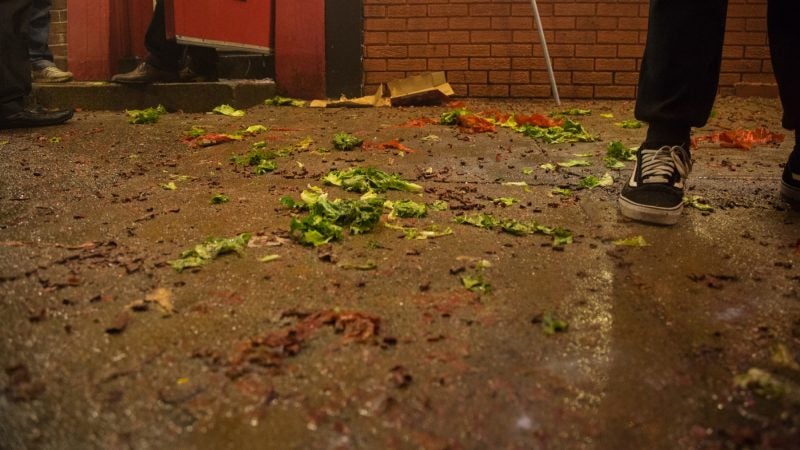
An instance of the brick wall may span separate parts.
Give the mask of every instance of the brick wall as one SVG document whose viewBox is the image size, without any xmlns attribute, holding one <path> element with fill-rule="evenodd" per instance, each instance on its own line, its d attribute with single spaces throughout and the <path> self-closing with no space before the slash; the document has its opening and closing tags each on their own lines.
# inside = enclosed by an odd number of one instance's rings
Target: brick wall
<svg viewBox="0 0 800 450">
<path fill-rule="evenodd" d="M 62 69 L 66 69 L 67 61 L 67 0 L 52 0 L 50 32 L 49 37 L 49 46 L 54 56 L 55 63 Z"/>
<path fill-rule="evenodd" d="M 533 21 L 530 0 L 364 0 L 364 70 L 365 92 L 373 92 L 378 83 L 426 71 L 446 70 L 448 80 L 459 95 L 475 97 L 550 97 L 550 90 L 546 68 Z M 573 0 L 537 0 L 561 96 L 565 98 L 631 98 L 635 96 L 639 65 L 646 36 L 648 2 L 644 0 L 589 1 Z M 731 93 L 737 82 L 773 82 L 766 33 L 766 0 L 730 0 L 720 86 L 721 93 Z"/>
</svg>

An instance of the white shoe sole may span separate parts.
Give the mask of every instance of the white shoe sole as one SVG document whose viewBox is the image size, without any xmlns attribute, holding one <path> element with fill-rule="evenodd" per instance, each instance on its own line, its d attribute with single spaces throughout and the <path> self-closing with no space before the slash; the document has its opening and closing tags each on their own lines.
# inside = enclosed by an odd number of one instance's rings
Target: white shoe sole
<svg viewBox="0 0 800 450">
<path fill-rule="evenodd" d="M 664 225 L 673 225 L 677 223 L 682 215 L 683 207 L 683 203 L 671 208 L 657 207 L 649 205 L 642 205 L 631 201 L 625 198 L 620 197 L 618 202 L 622 215 L 626 217 L 634 220 L 653 224 Z"/>
</svg>

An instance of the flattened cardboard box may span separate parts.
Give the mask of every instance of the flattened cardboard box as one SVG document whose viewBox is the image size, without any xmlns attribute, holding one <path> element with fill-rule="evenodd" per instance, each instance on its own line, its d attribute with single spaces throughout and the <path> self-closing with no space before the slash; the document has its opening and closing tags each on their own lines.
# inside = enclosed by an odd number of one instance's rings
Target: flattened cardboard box
<svg viewBox="0 0 800 450">
<path fill-rule="evenodd" d="M 385 106 L 416 106 L 440 104 L 454 94 L 452 88 L 446 80 L 444 72 L 430 72 L 407 78 L 389 81 L 387 85 L 390 96 L 386 97 L 384 86 L 381 84 L 374 95 L 367 96 L 351 99 L 343 96 L 338 100 L 315 100 L 310 103 L 311 107 L 376 107 Z"/>
</svg>

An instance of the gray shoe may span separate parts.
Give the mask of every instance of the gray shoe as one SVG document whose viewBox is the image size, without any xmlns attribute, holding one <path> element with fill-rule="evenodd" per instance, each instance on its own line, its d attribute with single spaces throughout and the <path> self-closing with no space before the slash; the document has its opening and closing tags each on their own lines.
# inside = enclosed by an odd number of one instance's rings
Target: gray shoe
<svg viewBox="0 0 800 450">
<path fill-rule="evenodd" d="M 71 81 L 74 75 L 70 72 L 62 70 L 55 66 L 46 66 L 38 69 L 34 68 L 31 72 L 32 81 L 39 83 L 61 83 Z"/>
<path fill-rule="evenodd" d="M 161 82 L 174 82 L 178 80 L 178 76 L 177 72 L 164 71 L 153 66 L 144 61 L 133 70 L 126 73 L 114 75 L 111 79 L 112 82 L 127 84 L 145 84 Z"/>
</svg>

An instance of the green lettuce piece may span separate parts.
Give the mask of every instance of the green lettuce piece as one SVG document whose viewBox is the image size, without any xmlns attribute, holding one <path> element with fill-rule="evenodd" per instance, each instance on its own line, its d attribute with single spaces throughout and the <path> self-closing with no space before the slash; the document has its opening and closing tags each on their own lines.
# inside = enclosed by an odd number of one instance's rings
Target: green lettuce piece
<svg viewBox="0 0 800 450">
<path fill-rule="evenodd" d="M 547 143 L 555 144 L 577 142 L 593 142 L 597 139 L 587 131 L 580 123 L 566 119 L 564 125 L 545 128 L 532 125 L 524 125 L 514 129 L 529 137 L 542 140 Z"/>
<path fill-rule="evenodd" d="M 522 173 L 525 175 L 529 175 L 533 174 L 534 170 L 534 169 L 530 167 L 526 167 L 522 169 Z"/>
<path fill-rule="evenodd" d="M 625 164 L 621 161 L 612 157 L 605 156 L 603 162 L 604 160 L 604 165 L 606 168 L 613 169 L 621 169 L 625 167 Z"/>
<path fill-rule="evenodd" d="M 510 181 L 508 182 L 502 182 L 501 184 L 505 186 L 511 186 L 526 187 L 528 186 L 527 182 L 523 181 Z"/>
<path fill-rule="evenodd" d="M 734 385 L 741 389 L 752 389 L 760 395 L 769 398 L 775 398 L 790 397 L 796 402 L 800 402 L 800 388 L 795 384 L 789 381 L 779 377 L 765 370 L 753 367 L 745 373 L 734 376 Z"/>
<path fill-rule="evenodd" d="M 327 174 L 322 180 L 327 184 L 337 186 L 342 188 L 347 191 L 353 191 L 362 193 L 372 191 L 381 193 L 390 190 L 396 190 L 416 193 L 422 191 L 422 186 L 402 180 L 398 175 L 391 175 L 374 168 L 352 168 L 345 170 L 334 170 Z"/>
<path fill-rule="evenodd" d="M 500 225 L 500 220 L 489 214 L 477 214 L 473 216 L 461 215 L 463 216 L 456 216 L 454 219 L 455 222 L 461 224 L 466 224 L 485 229 L 493 229 Z"/>
<path fill-rule="evenodd" d="M 281 258 L 281 256 L 277 254 L 269 254 L 271 255 L 266 255 L 257 259 L 260 262 L 271 262 L 277 260 Z"/>
<path fill-rule="evenodd" d="M 582 116 L 591 115 L 592 111 L 587 109 L 571 108 L 560 112 L 561 115 L 567 115 Z"/>
<path fill-rule="evenodd" d="M 704 212 L 713 212 L 714 210 L 713 206 L 709 204 L 707 200 L 700 196 L 690 196 L 692 197 L 684 196 L 683 201 L 684 205 L 690 207 L 697 209 Z"/>
<path fill-rule="evenodd" d="M 216 107 L 211 111 L 214 113 L 234 117 L 243 117 L 246 113 L 242 110 L 238 110 L 227 104 L 223 104 Z"/>
<path fill-rule="evenodd" d="M 335 135 L 332 142 L 334 147 L 339 150 L 348 151 L 363 144 L 363 140 L 351 134 L 344 132 L 340 132 Z"/>
<path fill-rule="evenodd" d="M 519 203 L 519 199 L 511 197 L 500 197 L 492 200 L 494 204 L 499 205 L 504 207 L 508 207 L 511 206 L 516 203 Z"/>
<path fill-rule="evenodd" d="M 268 160 L 264 159 L 266 160 L 262 160 L 254 167 L 253 172 L 258 175 L 262 175 L 273 171 L 277 169 L 277 163 L 273 160 Z"/>
<path fill-rule="evenodd" d="M 161 188 L 167 190 L 176 190 L 177 188 L 176 184 L 174 182 L 170 181 L 170 182 L 163 184 L 160 185 Z"/>
<path fill-rule="evenodd" d="M 591 162 L 581 159 L 574 159 L 566 161 L 557 163 L 559 167 L 569 168 L 574 167 L 587 167 L 592 165 Z"/>
<path fill-rule="evenodd" d="M 441 200 L 435 200 L 427 205 L 427 206 L 429 210 L 438 211 L 445 211 L 449 210 L 449 203 L 445 201 Z"/>
<path fill-rule="evenodd" d="M 483 279 L 482 275 L 477 274 L 475 275 L 465 275 L 461 277 L 461 281 L 463 286 L 468 290 L 475 292 L 484 293 L 488 293 L 492 290 L 490 284 Z"/>
<path fill-rule="evenodd" d="M 408 240 L 421 240 L 446 236 L 454 234 L 452 228 L 448 227 L 442 228 L 435 224 L 430 225 L 422 229 L 420 229 L 413 227 L 406 227 L 388 222 L 385 222 L 385 227 L 401 231 L 404 233 L 404 238 Z"/>
<path fill-rule="evenodd" d="M 229 202 L 230 200 L 229 196 L 226 195 L 222 193 L 218 193 L 211 198 L 210 203 L 213 204 L 221 204 Z"/>
<path fill-rule="evenodd" d="M 617 246 L 643 247 L 648 246 L 646 241 L 643 236 L 639 235 L 633 236 L 628 238 L 620 239 L 613 241 L 613 244 Z"/>
<path fill-rule="evenodd" d="M 147 124 L 156 123 L 162 114 L 166 114 L 166 110 L 163 105 L 159 105 L 154 108 L 149 108 L 142 110 L 126 110 L 126 112 L 129 117 L 129 123 L 134 124 Z"/>
<path fill-rule="evenodd" d="M 584 178 L 579 181 L 579 187 L 586 189 L 593 189 L 599 186 L 611 186 L 614 182 L 613 177 L 609 173 L 605 173 L 601 178 L 591 175 Z"/>
<path fill-rule="evenodd" d="M 191 138 L 197 138 L 206 134 L 206 130 L 203 128 L 196 126 L 193 125 L 190 130 L 184 132 L 184 135 Z"/>
<path fill-rule="evenodd" d="M 372 261 L 368 261 L 363 263 L 340 263 L 336 265 L 342 269 L 355 270 L 359 270 L 364 271 L 373 270 L 377 269 L 377 264 Z"/>
<path fill-rule="evenodd" d="M 567 188 L 559 188 L 557 187 L 551 190 L 551 194 L 564 196 L 568 197 L 572 195 L 572 190 Z"/>
<path fill-rule="evenodd" d="M 631 119 L 633 120 L 625 120 L 621 122 L 616 123 L 615 125 L 624 129 L 638 129 L 642 127 L 642 123 L 635 119 Z"/>
<path fill-rule="evenodd" d="M 608 144 L 606 152 L 606 156 L 613 158 L 620 161 L 632 161 L 636 159 L 636 148 L 632 149 L 627 147 L 620 141 L 613 141 Z"/>
<path fill-rule="evenodd" d="M 241 254 L 252 236 L 248 233 L 243 233 L 231 238 L 222 238 L 210 237 L 204 243 L 196 245 L 191 249 L 181 253 L 178 259 L 166 262 L 174 269 L 179 272 L 187 268 L 199 267 L 206 264 L 217 257 L 224 254 L 236 252 L 235 253 Z"/>
<path fill-rule="evenodd" d="M 458 108 L 453 110 L 442 113 L 440 117 L 440 124 L 445 125 L 456 125 L 460 116 L 469 114 L 469 111 L 463 108 Z"/>
<path fill-rule="evenodd" d="M 301 220 L 293 219 L 291 226 L 291 235 L 302 244 L 318 246 L 334 240 L 341 239 L 343 227 L 347 226 L 350 234 L 361 234 L 371 231 L 378 222 L 383 211 L 384 199 L 376 196 L 365 196 L 357 200 L 338 199 L 329 200 L 328 195 L 318 188 L 314 187 L 302 192 L 301 197 L 309 214 Z M 299 209 L 296 202 L 285 197 L 281 201 L 286 205 Z"/>
<path fill-rule="evenodd" d="M 254 135 L 265 132 L 268 132 L 268 128 L 262 125 L 251 125 L 244 130 L 243 133 L 246 134 Z"/>
<path fill-rule="evenodd" d="M 306 101 L 297 99 L 279 96 L 275 96 L 273 98 L 265 100 L 265 105 L 272 106 L 283 106 L 302 107 L 306 106 Z"/>
<path fill-rule="evenodd" d="M 547 172 L 549 172 L 557 170 L 557 166 L 555 164 L 551 163 L 546 163 L 539 166 L 539 167 Z"/>
<path fill-rule="evenodd" d="M 428 209 L 424 203 L 420 203 L 409 200 L 401 200 L 397 201 L 387 201 L 384 206 L 392 210 L 389 215 L 390 220 L 397 217 L 406 218 L 421 218 L 427 216 Z"/>
<path fill-rule="evenodd" d="M 613 113 L 602 113 L 601 112 L 600 117 L 609 119 L 614 117 Z"/>
<path fill-rule="evenodd" d="M 564 332 L 568 330 L 568 324 L 564 321 L 557 318 L 551 313 L 546 313 L 542 318 L 541 324 L 543 329 L 546 334 L 551 335 L 561 332 Z"/>
</svg>

